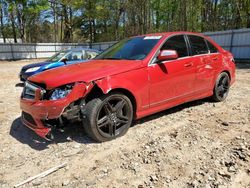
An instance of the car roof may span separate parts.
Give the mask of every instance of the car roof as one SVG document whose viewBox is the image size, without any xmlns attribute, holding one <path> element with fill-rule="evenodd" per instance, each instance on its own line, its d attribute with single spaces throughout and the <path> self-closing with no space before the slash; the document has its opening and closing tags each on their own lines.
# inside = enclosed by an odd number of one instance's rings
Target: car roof
<svg viewBox="0 0 250 188">
<path fill-rule="evenodd" d="M 195 35 L 204 37 L 205 36 L 200 33 L 195 32 L 181 31 L 174 31 L 172 32 L 167 32 L 155 33 L 145 34 L 136 36 L 134 37 L 145 36 L 164 36 L 177 35 L 184 34 Z"/>
</svg>

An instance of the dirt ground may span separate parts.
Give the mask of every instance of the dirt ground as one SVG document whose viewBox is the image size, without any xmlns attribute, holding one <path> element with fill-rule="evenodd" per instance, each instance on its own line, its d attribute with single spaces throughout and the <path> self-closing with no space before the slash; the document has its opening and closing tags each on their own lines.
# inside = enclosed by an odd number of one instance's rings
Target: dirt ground
<svg viewBox="0 0 250 188">
<path fill-rule="evenodd" d="M 170 109 L 135 122 L 126 135 L 116 140 L 104 143 L 96 143 L 87 137 L 81 126 L 76 125 L 66 128 L 64 133 L 57 133 L 55 142 L 47 142 L 39 138 L 31 131 L 22 125 L 20 118 L 19 98 L 22 88 L 19 84 L 18 75 L 20 68 L 31 61 L 18 61 L 14 62 L 0 62 L 0 136 L 1 140 L 0 147 L 0 187 L 12 187 L 28 178 L 67 161 L 67 166 L 45 177 L 27 184 L 21 187 L 127 187 L 221 187 L 250 187 L 250 64 L 240 65 L 237 70 L 237 82 L 231 89 L 228 99 L 221 103 L 213 103 L 207 99 L 196 101 Z"/>
</svg>

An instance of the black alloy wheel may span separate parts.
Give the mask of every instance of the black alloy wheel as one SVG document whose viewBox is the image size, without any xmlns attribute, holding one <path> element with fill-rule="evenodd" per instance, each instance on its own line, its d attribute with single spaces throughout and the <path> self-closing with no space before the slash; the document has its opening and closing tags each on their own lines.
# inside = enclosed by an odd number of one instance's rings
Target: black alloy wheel
<svg viewBox="0 0 250 188">
<path fill-rule="evenodd" d="M 226 72 L 222 72 L 224 73 L 221 73 L 217 79 L 214 90 L 213 99 L 218 102 L 224 101 L 228 95 L 230 86 L 230 80 L 229 76 Z"/>
<path fill-rule="evenodd" d="M 123 135 L 127 132 L 132 122 L 133 116 L 133 107 L 128 97 L 120 93 L 113 93 L 106 96 L 103 96 L 99 98 L 96 98 L 88 102 L 86 106 L 86 115 L 84 119 L 84 126 L 86 131 L 89 136 L 95 140 L 100 142 L 107 141 L 114 139 Z"/>
</svg>

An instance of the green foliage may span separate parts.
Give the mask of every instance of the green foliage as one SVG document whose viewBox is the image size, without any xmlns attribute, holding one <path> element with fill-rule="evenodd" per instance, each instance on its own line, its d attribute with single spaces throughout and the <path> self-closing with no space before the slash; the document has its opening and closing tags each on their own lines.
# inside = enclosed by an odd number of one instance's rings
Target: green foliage
<svg viewBox="0 0 250 188">
<path fill-rule="evenodd" d="M 250 27 L 250 0 L 155 0 L 48 0 L 0 0 L 0 35 L 7 37 L 21 38 L 25 42 L 93 42 L 119 40 L 129 36 L 154 32 L 162 32 L 180 30 L 184 30 L 200 32 L 233 29 L 237 28 Z"/>
</svg>

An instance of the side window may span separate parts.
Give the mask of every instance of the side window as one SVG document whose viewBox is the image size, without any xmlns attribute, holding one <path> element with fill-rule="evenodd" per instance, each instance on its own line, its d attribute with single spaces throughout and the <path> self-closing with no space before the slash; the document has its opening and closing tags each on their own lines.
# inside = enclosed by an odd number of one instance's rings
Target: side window
<svg viewBox="0 0 250 188">
<path fill-rule="evenodd" d="M 95 58 L 98 54 L 96 52 L 92 51 L 86 51 L 87 53 L 87 59 L 91 59 Z"/>
<path fill-rule="evenodd" d="M 187 36 L 189 37 L 190 42 L 192 50 L 192 54 L 194 55 L 205 54 L 209 53 L 208 50 L 205 40 L 201 37 L 192 35 Z"/>
<path fill-rule="evenodd" d="M 67 55 L 67 59 L 70 61 L 79 60 L 81 60 L 82 52 L 80 51 L 73 51 Z"/>
<path fill-rule="evenodd" d="M 179 57 L 183 57 L 188 56 L 188 51 L 185 39 L 183 35 L 176 35 L 178 36 L 174 36 L 168 39 L 162 47 L 161 50 L 176 50 L 178 54 Z"/>
<path fill-rule="evenodd" d="M 217 53 L 218 51 L 216 47 L 211 43 L 207 40 L 206 40 L 210 53 Z"/>
<path fill-rule="evenodd" d="M 88 55 L 86 50 L 82 50 L 82 54 L 83 52 L 81 59 L 84 60 L 88 59 Z"/>
</svg>

